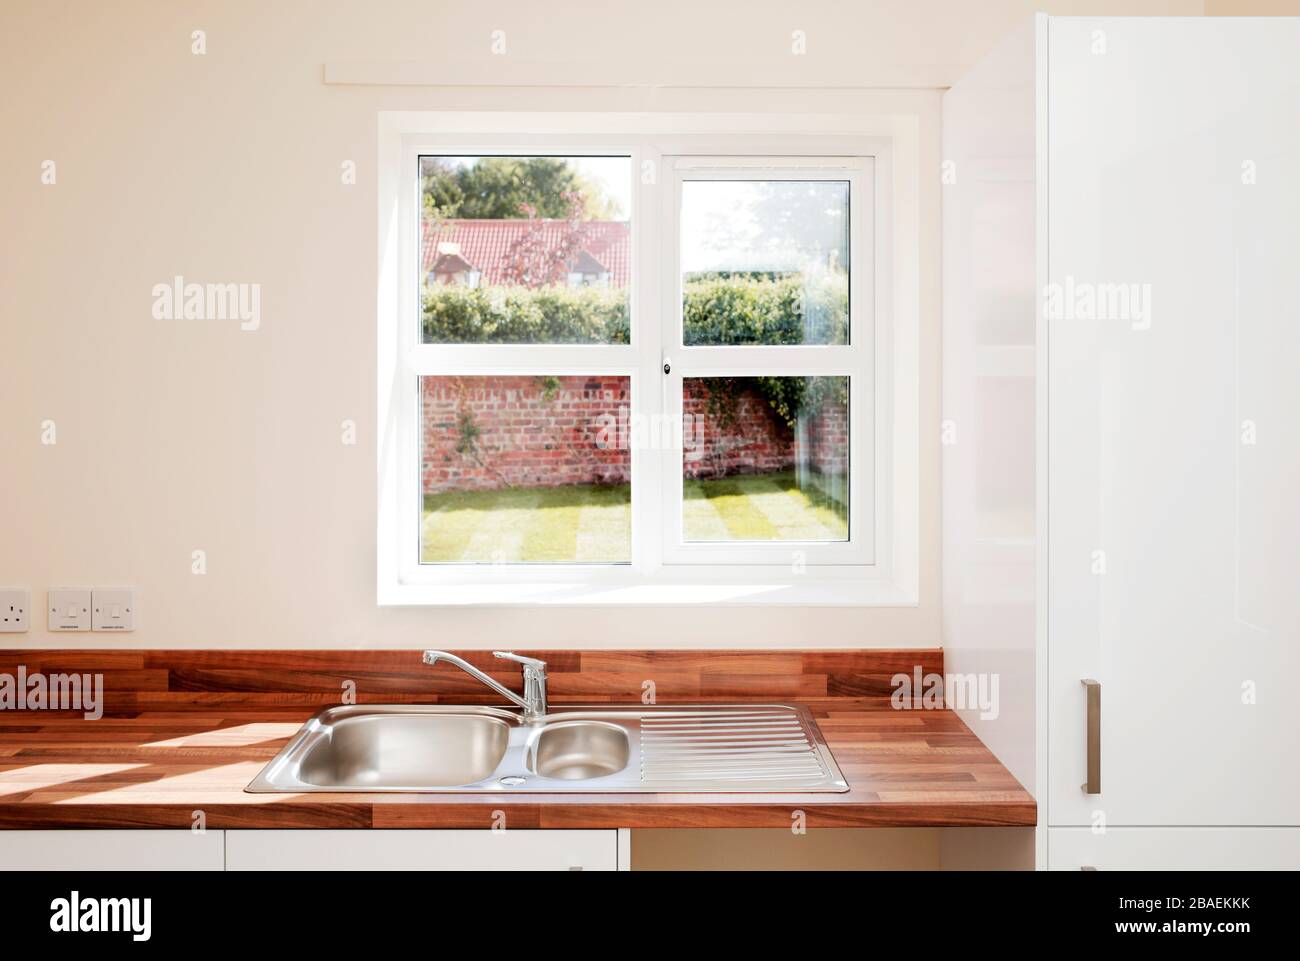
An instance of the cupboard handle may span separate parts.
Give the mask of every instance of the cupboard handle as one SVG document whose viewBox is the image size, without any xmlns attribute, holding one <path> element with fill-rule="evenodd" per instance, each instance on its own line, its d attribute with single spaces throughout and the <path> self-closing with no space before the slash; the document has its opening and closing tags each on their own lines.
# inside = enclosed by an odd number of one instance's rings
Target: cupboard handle
<svg viewBox="0 0 1300 961">
<path fill-rule="evenodd" d="M 1085 794 L 1101 794 L 1101 686 L 1098 681 L 1091 679 L 1083 679 L 1081 683 L 1086 688 L 1087 713 L 1086 732 L 1087 756 L 1087 781 L 1081 786 Z"/>
</svg>

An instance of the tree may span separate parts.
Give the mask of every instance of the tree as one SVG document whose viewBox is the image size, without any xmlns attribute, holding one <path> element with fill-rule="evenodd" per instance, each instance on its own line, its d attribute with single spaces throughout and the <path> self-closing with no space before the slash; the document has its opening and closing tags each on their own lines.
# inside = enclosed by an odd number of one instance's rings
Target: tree
<svg viewBox="0 0 1300 961">
<path fill-rule="evenodd" d="M 425 215 L 432 219 L 529 219 L 525 206 L 533 209 L 531 216 L 549 219 L 567 219 L 570 211 L 569 193 L 582 196 L 589 214 L 598 219 L 611 219 L 618 214 L 617 205 L 599 185 L 584 177 L 562 157 L 484 157 L 462 166 L 452 165 L 442 158 L 424 158 L 421 169 Z"/>
<path fill-rule="evenodd" d="M 536 217 L 537 210 L 528 203 L 520 204 L 529 221 L 529 228 L 507 251 L 503 271 L 507 283 L 535 288 L 563 281 L 572 259 L 581 251 L 587 235 L 585 219 L 585 196 L 575 191 L 566 191 L 563 196 L 567 206 L 564 228 L 559 243 L 548 247 L 545 241 L 543 222 Z"/>
</svg>

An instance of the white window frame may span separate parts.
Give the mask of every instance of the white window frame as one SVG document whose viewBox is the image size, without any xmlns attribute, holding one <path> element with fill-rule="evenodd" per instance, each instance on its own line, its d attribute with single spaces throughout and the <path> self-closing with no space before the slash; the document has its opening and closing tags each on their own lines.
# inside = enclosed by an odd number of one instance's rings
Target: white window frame
<svg viewBox="0 0 1300 961">
<path fill-rule="evenodd" d="M 918 536 L 916 299 L 904 298 L 903 324 L 897 315 L 892 274 L 894 155 L 901 142 L 915 152 L 914 131 L 892 125 L 887 118 L 745 115 L 585 114 L 449 114 L 381 112 L 379 141 L 378 442 L 377 586 L 380 605 L 688 604 L 798 604 L 914 607 L 918 602 Z M 681 452 L 631 450 L 632 564 L 424 565 L 418 562 L 421 507 L 418 376 L 522 373 L 627 375 L 637 410 L 680 413 L 680 375 L 708 371 L 712 351 L 742 351 L 764 373 L 820 373 L 845 370 L 843 357 L 829 363 L 824 347 L 673 348 L 682 359 L 669 378 L 662 374 L 664 311 L 680 317 L 677 281 L 661 284 L 661 252 L 676 224 L 644 213 L 677 189 L 666 158 L 743 167 L 756 157 L 797 170 L 844 163 L 871 193 L 870 204 L 853 195 L 853 217 L 871 211 L 870 244 L 856 223 L 851 238 L 851 298 L 869 290 L 874 311 L 851 319 L 850 346 L 830 351 L 854 351 L 849 372 L 853 402 L 850 418 L 870 415 L 867 452 L 850 443 L 851 475 L 850 514 L 869 512 L 869 550 L 835 558 L 801 556 L 795 544 L 680 545 L 680 509 L 674 510 L 678 542 L 662 534 L 674 476 L 680 498 Z M 418 342 L 419 239 L 418 156 L 427 155 L 629 155 L 634 176 L 632 210 L 631 345 L 425 345 Z M 909 212 L 917 216 L 914 178 L 909 184 Z M 911 441 L 894 445 L 908 431 Z"/>
</svg>

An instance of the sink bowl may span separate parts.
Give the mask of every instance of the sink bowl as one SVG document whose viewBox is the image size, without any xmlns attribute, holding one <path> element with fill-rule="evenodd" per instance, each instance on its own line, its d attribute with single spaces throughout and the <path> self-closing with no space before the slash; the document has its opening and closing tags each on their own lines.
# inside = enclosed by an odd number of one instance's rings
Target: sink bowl
<svg viewBox="0 0 1300 961">
<path fill-rule="evenodd" d="M 560 722 L 545 727 L 534 742 L 531 769 L 542 777 L 566 780 L 580 780 L 604 777 L 621 772 L 628 766 L 631 752 L 628 734 L 624 728 L 609 723 L 585 721 Z"/>
<path fill-rule="evenodd" d="M 505 755 L 509 740 L 510 725 L 500 718 L 473 714 L 370 714 L 346 716 L 329 726 L 328 736 L 320 739 L 303 755 L 297 776 L 308 785 L 363 790 L 392 785 L 415 789 L 460 786 L 480 781 L 495 770 Z"/>
<path fill-rule="evenodd" d="M 541 719 L 527 721 L 515 710 L 488 706 L 405 705 L 346 705 L 322 710 L 309 721 L 245 789 L 252 793 L 366 792 L 449 793 L 647 793 L 842 792 L 849 789 L 808 709 L 788 704 L 567 706 Z"/>
</svg>

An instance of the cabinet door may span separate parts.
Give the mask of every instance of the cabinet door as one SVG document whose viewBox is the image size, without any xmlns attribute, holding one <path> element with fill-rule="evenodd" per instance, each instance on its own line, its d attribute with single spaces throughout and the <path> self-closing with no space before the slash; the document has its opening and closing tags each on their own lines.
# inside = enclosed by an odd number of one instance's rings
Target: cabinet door
<svg viewBox="0 0 1300 961">
<path fill-rule="evenodd" d="M 1076 871 L 1086 867 L 1102 870 L 1295 870 L 1300 867 L 1300 829 L 1288 828 L 1113 828 L 1099 835 L 1086 828 L 1053 828 L 1048 831 L 1048 869 Z"/>
<path fill-rule="evenodd" d="M 226 864 L 228 870 L 615 870 L 619 869 L 617 830 L 379 830 L 228 830 Z"/>
<path fill-rule="evenodd" d="M 223 831 L 194 832 L 185 830 L 0 830 L 0 864 L 8 871 L 66 870 L 71 871 L 114 871 L 159 870 L 165 871 L 224 870 Z"/>
<path fill-rule="evenodd" d="M 1050 21 L 1049 288 L 1045 293 L 1050 361 L 1048 470 L 1049 824 L 1086 824 L 1099 815 L 1115 825 L 1298 825 L 1300 700 L 1290 685 L 1300 673 L 1300 328 L 1295 307 L 1296 253 L 1300 245 L 1300 127 L 1294 121 L 1300 83 L 1294 67 L 1300 20 L 1126 20 Z M 1085 795 L 1085 677 L 1101 681 L 1101 794 Z"/>
</svg>

